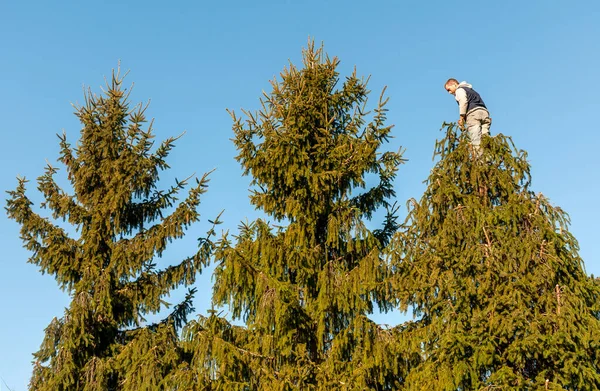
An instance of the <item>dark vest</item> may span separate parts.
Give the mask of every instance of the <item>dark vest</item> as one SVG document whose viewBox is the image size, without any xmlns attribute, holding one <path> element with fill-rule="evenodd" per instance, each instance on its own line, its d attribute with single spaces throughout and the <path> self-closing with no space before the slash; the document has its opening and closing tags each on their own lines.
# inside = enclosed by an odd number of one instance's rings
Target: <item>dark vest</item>
<svg viewBox="0 0 600 391">
<path fill-rule="evenodd" d="M 466 93 L 467 97 L 467 113 L 468 113 L 472 110 L 478 107 L 482 107 L 486 109 L 487 111 L 487 108 L 482 99 L 480 95 L 474 90 L 472 88 L 461 86 L 462 87 L 457 87 L 464 89 Z"/>
</svg>

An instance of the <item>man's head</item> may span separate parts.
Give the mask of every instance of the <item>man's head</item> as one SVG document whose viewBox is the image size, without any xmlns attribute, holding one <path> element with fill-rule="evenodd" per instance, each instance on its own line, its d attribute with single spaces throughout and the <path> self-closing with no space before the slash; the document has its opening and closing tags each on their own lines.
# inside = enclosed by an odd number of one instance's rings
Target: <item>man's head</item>
<svg viewBox="0 0 600 391">
<path fill-rule="evenodd" d="M 448 79 L 444 86 L 447 92 L 448 92 L 453 95 L 454 95 L 459 84 L 458 80 L 454 79 L 455 78 L 451 78 L 449 79 Z"/>
</svg>

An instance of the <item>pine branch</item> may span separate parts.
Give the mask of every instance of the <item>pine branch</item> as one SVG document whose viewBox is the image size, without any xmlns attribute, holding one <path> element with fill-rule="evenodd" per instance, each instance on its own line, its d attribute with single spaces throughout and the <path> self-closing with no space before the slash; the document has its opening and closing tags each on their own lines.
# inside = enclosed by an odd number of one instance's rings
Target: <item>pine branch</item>
<svg viewBox="0 0 600 391">
<path fill-rule="evenodd" d="M 32 202 L 25 196 L 25 186 L 26 180 L 20 178 L 17 190 L 8 192 L 7 207 L 8 216 L 21 225 L 21 238 L 25 243 L 24 247 L 33 253 L 28 261 L 39 266 L 43 273 L 53 274 L 63 289 L 71 289 L 72 285 L 79 280 L 81 276 L 78 263 L 78 242 L 68 236 L 63 229 L 51 223 L 46 219 L 33 212 L 31 208 Z"/>
<path fill-rule="evenodd" d="M 60 218 L 65 219 L 70 223 L 75 225 L 79 225 L 83 223 L 88 215 L 87 211 L 76 202 L 76 198 L 65 193 L 58 186 L 52 177 L 57 171 L 57 169 L 48 164 L 46 168 L 46 173 L 42 176 L 38 178 L 38 189 L 43 195 L 46 201 L 40 205 L 44 208 L 48 207 L 52 210 L 54 219 Z"/>
</svg>

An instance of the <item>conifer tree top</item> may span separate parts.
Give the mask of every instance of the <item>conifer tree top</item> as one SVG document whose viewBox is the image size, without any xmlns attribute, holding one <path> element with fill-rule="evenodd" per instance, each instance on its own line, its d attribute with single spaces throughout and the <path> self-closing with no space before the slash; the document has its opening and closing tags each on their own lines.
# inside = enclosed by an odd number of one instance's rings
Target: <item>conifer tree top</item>
<svg viewBox="0 0 600 391">
<path fill-rule="evenodd" d="M 245 173 L 252 176 L 252 184 L 256 186 L 251 198 L 253 204 L 278 219 L 284 218 L 294 221 L 300 216 L 314 221 L 317 217 L 331 212 L 334 203 L 350 197 L 354 189 L 365 187 L 365 175 L 373 172 L 387 184 L 365 196 L 361 203 L 361 211 L 368 217 L 376 208 L 386 204 L 384 200 L 395 194 L 390 183 L 395 171 L 397 155 L 387 153 L 378 158 L 378 148 L 388 139 L 392 126 L 385 124 L 386 112 L 383 94 L 370 122 L 366 121 L 368 113 L 366 108 L 369 91 L 366 82 L 357 76 L 355 71 L 340 84 L 338 70 L 339 60 L 326 55 L 321 47 L 316 49 L 313 42 L 309 42 L 309 47 L 303 51 L 303 68 L 298 68 L 292 64 L 281 73 L 281 80 L 272 80 L 272 91 L 261 99 L 262 110 L 255 114 L 244 112 L 248 118 L 244 121 L 232 113 L 235 123 L 234 130 L 236 134 L 234 142 L 239 151 L 237 159 L 242 165 Z"/>
<path fill-rule="evenodd" d="M 199 220 L 198 207 L 208 181 L 206 174 L 190 188 L 186 197 L 178 201 L 179 194 L 188 186 L 189 179 L 178 181 L 167 190 L 159 190 L 159 171 L 169 168 L 166 159 L 174 145 L 176 138 L 169 138 L 154 149 L 152 123 L 146 125 L 145 105 L 131 107 L 119 72 L 114 72 L 102 95 L 86 92 L 84 105 L 75 108 L 82 127 L 76 147 L 72 147 L 65 134 L 59 135 L 60 149 L 59 162 L 65 166 L 73 194 L 61 189 L 54 179 L 58 169 L 50 165 L 38 180 L 38 188 L 45 200 L 40 206 L 51 211 L 51 217 L 44 217 L 33 209 L 33 203 L 26 195 L 26 179 L 20 179 L 16 190 L 10 191 L 6 209 L 9 216 L 21 225 L 21 238 L 32 255 L 29 261 L 39 267 L 41 272 L 53 275 L 60 287 L 68 291 L 72 300 L 63 317 L 51 321 L 40 349 L 35 355 L 34 373 L 30 385 L 30 390 L 127 390 L 152 389 L 156 375 L 166 368 L 152 361 L 144 362 L 144 346 L 160 344 L 159 351 L 169 352 L 192 307 L 194 289 L 190 289 L 186 298 L 160 323 L 148 325 L 145 320 L 146 314 L 155 313 L 169 306 L 163 299 L 176 287 L 193 285 L 197 274 L 208 259 L 212 247 L 208 238 L 202 239 L 199 248 L 184 260 L 161 269 L 156 267 L 157 262 L 170 242 L 183 236 L 186 228 Z M 73 237 L 56 223 L 60 218 L 73 226 L 77 237 Z M 137 371 L 145 372 L 142 383 L 132 374 Z"/>
<path fill-rule="evenodd" d="M 412 308 L 417 319 L 406 326 L 403 339 L 408 342 L 406 354 L 419 357 L 406 376 L 406 388 L 461 390 L 502 388 L 511 389 L 597 389 L 600 385 L 600 362 L 597 348 L 600 344 L 600 325 L 597 308 L 599 290 L 585 273 L 576 240 L 568 230 L 569 216 L 558 207 L 552 206 L 545 196 L 530 191 L 531 177 L 525 151 L 517 151 L 510 139 L 501 134 L 483 139 L 483 155 L 477 157 L 465 136 L 459 135 L 453 124 L 447 124 L 445 137 L 436 145 L 437 162 L 428 179 L 425 193 L 419 201 L 411 200 L 406 226 L 394 238 L 390 249 L 396 273 L 392 278 L 403 309 Z"/>
<path fill-rule="evenodd" d="M 329 390 L 351 385 L 352 389 L 390 389 L 402 360 L 389 354 L 388 334 L 367 317 L 378 306 L 385 311 L 393 306 L 385 279 L 389 271 L 380 252 L 398 226 L 394 208 L 390 207 L 380 229 L 370 230 L 366 223 L 380 207 L 389 207 L 394 194 L 393 183 L 402 153 L 383 151 L 392 127 L 386 123 L 386 98 L 381 95 L 371 114 L 367 106 L 369 93 L 365 80 L 353 73 L 342 81 L 337 69 L 339 61 L 324 54 L 323 48 L 315 48 L 312 41 L 303 53 L 303 67 L 289 65 L 272 84 L 272 90 L 264 95 L 259 113 L 246 112 L 244 121 L 233 114 L 234 142 L 239 152 L 237 158 L 247 175 L 252 177 L 251 203 L 276 220 L 284 220 L 285 226 L 274 227 L 260 219 L 241 226 L 233 241 L 226 237 L 216 251 L 214 299 L 216 305 L 229 305 L 233 317 L 244 321 L 246 327 L 233 327 L 213 317 L 199 323 L 203 340 L 215 348 L 204 356 L 204 363 L 215 362 L 216 387 L 271 390 L 310 389 Z"/>
</svg>

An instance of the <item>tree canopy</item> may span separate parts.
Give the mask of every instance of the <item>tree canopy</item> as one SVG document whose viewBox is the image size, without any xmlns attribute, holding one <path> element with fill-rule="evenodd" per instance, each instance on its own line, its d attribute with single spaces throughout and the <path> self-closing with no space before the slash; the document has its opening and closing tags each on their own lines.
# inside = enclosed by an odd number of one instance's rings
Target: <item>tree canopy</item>
<svg viewBox="0 0 600 391">
<path fill-rule="evenodd" d="M 600 329 L 598 306 L 599 290 L 585 273 L 576 240 L 568 230 L 569 218 L 560 208 L 551 205 L 547 198 L 530 190 L 531 178 L 526 152 L 516 150 L 510 138 L 500 134 L 484 140 L 482 157 L 474 158 L 472 147 L 453 125 L 445 125 L 446 134 L 436 147 L 437 162 L 428 179 L 426 192 L 419 201 L 411 200 L 405 229 L 400 230 L 389 248 L 396 269 L 394 286 L 404 309 L 412 308 L 416 317 L 405 336 L 410 343 L 402 349 L 421 355 L 421 362 L 411 368 L 405 383 L 406 389 L 464 390 L 513 389 L 591 390 L 600 388 Z"/>
<path fill-rule="evenodd" d="M 53 320 L 47 328 L 39 351 L 34 354 L 34 370 L 29 389 L 34 391 L 155 390 L 163 383 L 165 375 L 181 361 L 178 343 L 178 332 L 192 311 L 193 286 L 197 274 L 208 260 L 212 249 L 209 233 L 188 258 L 160 269 L 156 264 L 170 242 L 183 236 L 189 226 L 199 220 L 198 205 L 208 183 L 207 175 L 197 179 L 182 202 L 178 202 L 179 193 L 187 187 L 189 179 L 178 181 L 165 191 L 158 188 L 159 173 L 169 167 L 166 161 L 176 139 L 171 137 L 153 149 L 152 123 L 144 130 L 146 105 L 129 106 L 128 93 L 122 86 L 123 78 L 116 72 L 107 84 L 105 92 L 100 96 L 87 91 L 84 105 L 76 107 L 76 114 L 82 125 L 80 137 L 76 147 L 72 147 L 64 134 L 60 135 L 60 162 L 65 166 L 72 193 L 59 187 L 55 179 L 58 169 L 49 164 L 36 183 L 45 200 L 38 207 L 51 210 L 51 216 L 44 217 L 35 210 L 33 203 L 26 195 L 26 178 L 20 178 L 16 190 L 10 191 L 6 209 L 9 216 L 21 225 L 21 238 L 32 255 L 29 261 L 55 278 L 59 286 L 70 295 L 71 301 L 63 316 Z M 145 317 L 168 307 L 165 297 L 175 288 L 190 287 L 184 301 L 174 306 L 171 313 L 159 322 L 149 324 Z M 70 227 L 61 227 L 61 220 Z"/>
<path fill-rule="evenodd" d="M 131 106 L 119 72 L 114 72 L 101 95 L 86 91 L 84 104 L 75 108 L 82 127 L 76 146 L 70 145 L 65 134 L 59 135 L 60 162 L 66 169 L 67 189 L 59 187 L 58 169 L 50 164 L 36 182 L 44 201 L 37 205 L 26 195 L 27 180 L 21 177 L 7 199 L 7 214 L 21 226 L 21 239 L 41 273 L 51 274 L 72 299 L 63 316 L 52 320 L 34 360 L 31 391 L 236 390 L 600 390 L 600 280 L 586 274 L 567 213 L 532 191 L 528 155 L 503 134 L 484 138 L 478 152 L 454 124 L 444 124 L 423 197 L 409 200 L 406 222 L 399 224 L 395 196 L 397 170 L 404 161 L 401 152 L 387 149 L 393 126 L 388 124 L 385 88 L 373 105 L 367 81 L 354 72 L 342 78 L 337 57 L 331 58 L 311 41 L 303 53 L 301 66 L 288 64 L 261 99 L 259 111 L 231 112 L 237 161 L 250 179 L 250 203 L 266 217 L 240 223 L 238 230 L 214 240 L 218 217 L 187 258 L 175 262 L 162 260 L 169 243 L 184 236 L 188 228 L 200 220 L 200 199 L 207 189 L 208 175 L 177 181 L 165 190 L 160 188 L 159 173 L 170 168 L 166 161 L 178 138 L 169 138 L 155 147 L 152 126 L 146 119 L 147 104 Z M 197 274 L 214 261 L 213 310 L 190 321 Z M 412 311 L 414 319 L 390 328 L 372 321 L 373 312 Z M 177 288 L 188 288 L 186 297 L 167 311 L 166 297 Z"/>
<path fill-rule="evenodd" d="M 369 113 L 367 82 L 353 73 L 340 82 L 338 58 L 331 58 L 311 43 L 303 53 L 303 68 L 298 68 L 292 64 L 281 73 L 281 79 L 272 81 L 272 91 L 263 97 L 260 111 L 239 117 L 233 112 L 235 143 L 244 172 L 252 178 L 251 203 L 273 219 L 272 223 L 260 219 L 242 224 L 234 238 L 224 237 L 215 254 L 216 264 L 213 302 L 218 306 L 227 305 L 234 319 L 243 321 L 243 328 L 207 318 L 199 326 L 214 348 L 209 357 L 215 364 L 214 376 L 225 388 L 246 389 L 390 389 L 401 363 L 388 352 L 389 333 L 367 317 L 377 307 L 388 311 L 394 304 L 386 281 L 389 271 L 380 253 L 398 226 L 390 199 L 394 196 L 393 181 L 402 158 L 400 153 L 382 150 L 393 127 L 386 124 L 386 99 L 382 95 L 374 109 Z M 381 228 L 369 230 L 369 221 L 381 207 L 389 210 L 379 216 Z"/>
</svg>

